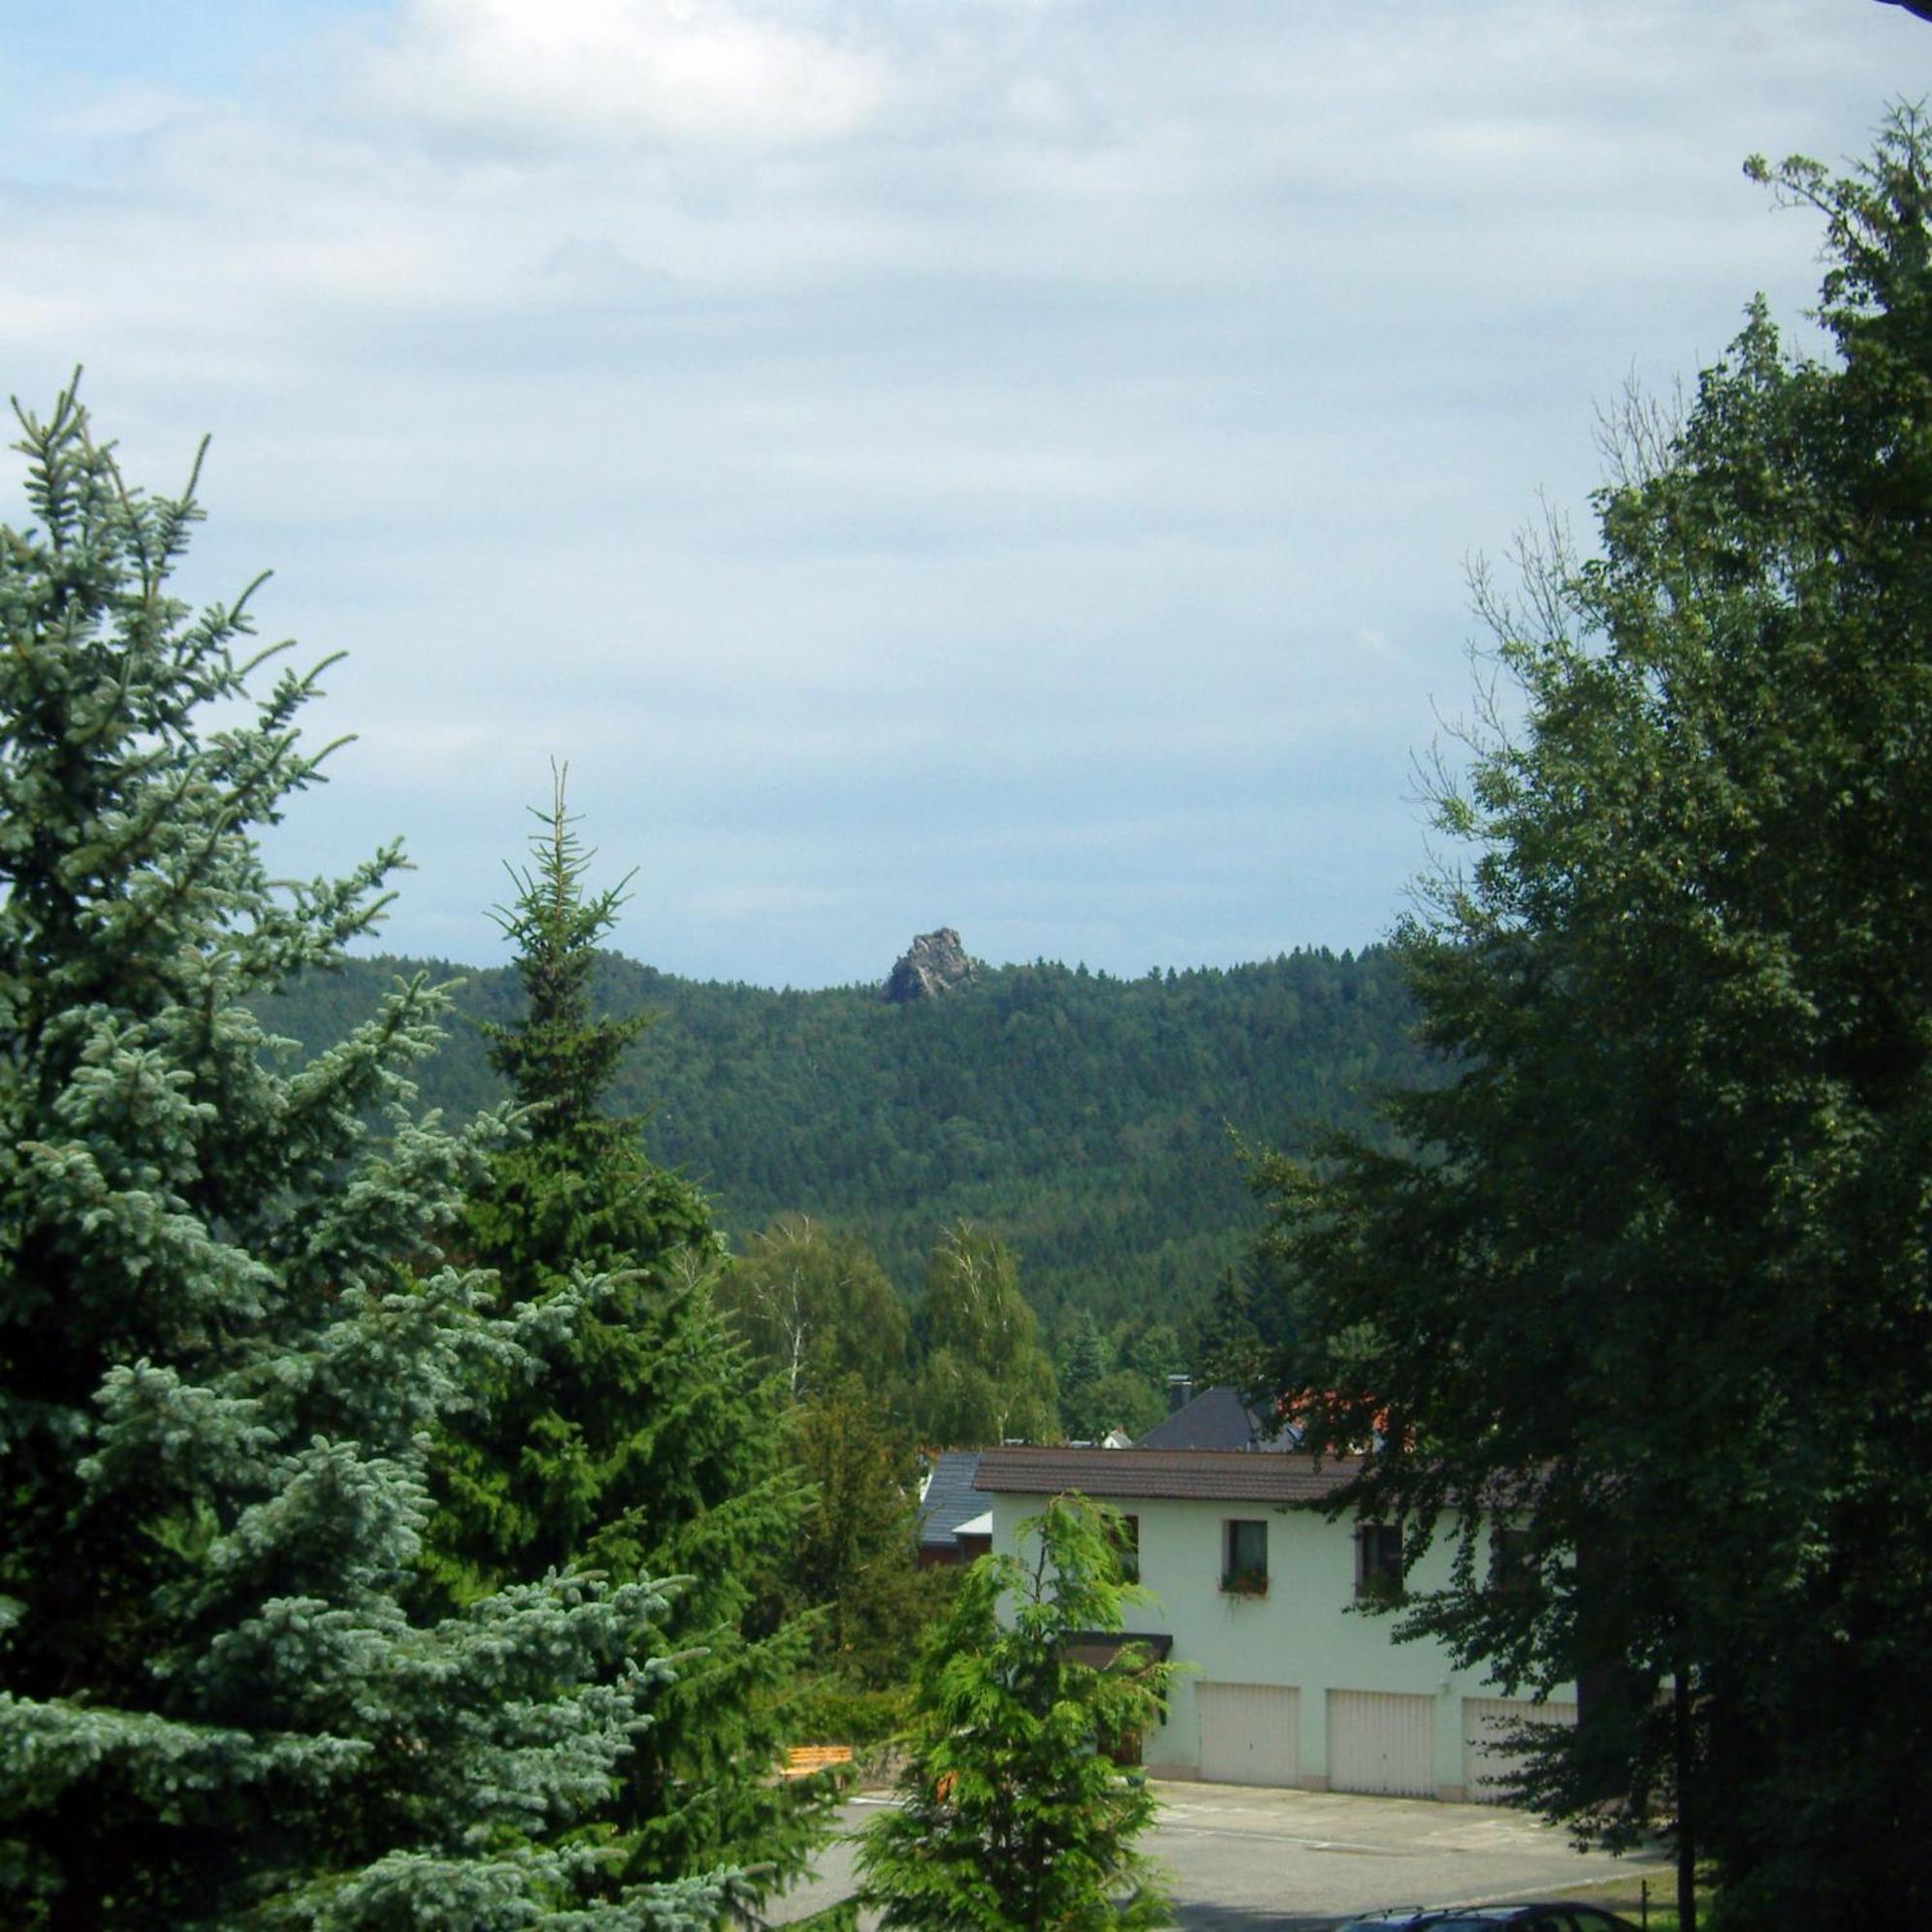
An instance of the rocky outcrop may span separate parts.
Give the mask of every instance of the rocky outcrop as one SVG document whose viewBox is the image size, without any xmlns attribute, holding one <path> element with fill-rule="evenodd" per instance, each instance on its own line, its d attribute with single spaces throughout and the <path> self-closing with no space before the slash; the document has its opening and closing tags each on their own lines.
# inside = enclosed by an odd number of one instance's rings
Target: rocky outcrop
<svg viewBox="0 0 1932 1932">
<path fill-rule="evenodd" d="M 975 963 L 964 950 L 958 932 L 949 927 L 917 937 L 906 954 L 897 961 L 886 982 L 884 996 L 887 1002 L 900 1004 L 940 997 L 969 986 L 978 976 Z"/>
</svg>

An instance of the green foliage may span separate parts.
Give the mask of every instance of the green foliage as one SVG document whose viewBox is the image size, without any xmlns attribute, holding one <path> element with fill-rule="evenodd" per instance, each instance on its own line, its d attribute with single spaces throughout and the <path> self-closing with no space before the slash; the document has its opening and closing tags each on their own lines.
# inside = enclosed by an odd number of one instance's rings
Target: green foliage
<svg viewBox="0 0 1932 1932">
<path fill-rule="evenodd" d="M 1080 1310 L 1064 1352 L 1059 1379 L 1061 1411 L 1069 1436 L 1077 1440 L 1097 1441 L 1109 1425 L 1097 1420 L 1096 1393 L 1110 1369 L 1110 1350 L 1090 1312 Z"/>
<path fill-rule="evenodd" d="M 855 1689 L 831 1677 L 815 1680 L 798 1694 L 793 1707 L 798 1737 L 806 1742 L 862 1747 L 884 1744 L 904 1730 L 910 1716 L 910 1683 L 899 1683 L 876 1689 Z M 929 1570 L 920 1578 L 950 1577 L 951 1570 Z"/>
<path fill-rule="evenodd" d="M 1022 1932 L 1048 1925 L 1082 1932 L 1167 1925 L 1172 1918 L 1137 1839 L 1152 1820 L 1156 1804 L 1143 1778 L 1116 1765 L 1111 1754 L 1156 1723 L 1170 1669 L 1132 1650 L 1105 1670 L 1072 1660 L 1068 1646 L 1080 1633 L 1120 1631 L 1126 1605 L 1145 1600 L 1144 1593 L 1119 1581 L 1111 1512 L 1076 1497 L 1058 1497 L 1020 1530 L 1032 1561 L 1003 1554 L 981 1558 L 962 1578 L 953 1609 L 921 1658 L 901 1807 L 879 1819 L 858 1852 L 864 1901 L 883 1910 L 885 1927 Z"/>
<path fill-rule="evenodd" d="M 931 1594 L 915 1565 L 918 1501 L 916 1454 L 902 1427 L 893 1423 L 861 1377 L 848 1374 L 823 1394 L 791 1410 L 787 1442 L 796 1466 L 813 1486 L 812 1500 L 800 1523 L 786 1564 L 788 1600 L 798 1609 L 818 1608 L 814 1659 L 846 1685 L 878 1689 L 904 1682 L 928 1613 Z"/>
<path fill-rule="evenodd" d="M 1018 1286 L 1016 1259 L 1004 1242 L 986 1232 L 962 1223 L 944 1231 L 928 1262 L 925 1293 L 915 1323 L 922 1359 L 913 1394 L 914 1421 L 928 1447 L 980 1447 L 1013 1437 L 1050 1441 L 1058 1438 L 1057 1394 L 1052 1364 L 1038 1343 L 1036 1320 Z"/>
<path fill-rule="evenodd" d="M 1164 1390 L 1140 1371 L 1124 1368 L 1111 1371 L 1095 1383 L 1088 1398 L 1089 1421 L 1095 1433 L 1086 1439 L 1101 1440 L 1112 1430 L 1122 1430 L 1131 1438 L 1137 1438 L 1155 1426 L 1168 1411 Z"/>
<path fill-rule="evenodd" d="M 435 1463 L 439 1510 L 430 1529 L 435 1571 L 453 1599 L 554 1569 L 684 1577 L 663 1629 L 684 1656 L 626 1763 L 622 1788 L 609 1809 L 629 1878 L 661 1878 L 728 1861 L 760 1868 L 759 1885 L 801 1868 L 825 1802 L 818 1788 L 774 1786 L 768 1774 L 783 1741 L 782 1695 L 804 1651 L 802 1627 L 755 1628 L 767 1576 L 789 1553 L 806 1504 L 773 1402 L 711 1302 L 708 1274 L 717 1245 L 701 1197 L 645 1157 L 634 1122 L 603 1114 L 601 1093 L 639 1025 L 596 1014 L 589 982 L 595 944 L 616 913 L 618 892 L 585 893 L 585 854 L 567 819 L 561 777 L 503 924 L 515 941 L 528 1002 L 521 1020 L 492 1030 L 492 1055 L 528 1111 L 528 1139 L 495 1157 L 468 1203 L 462 1233 L 474 1261 L 497 1272 L 497 1299 L 531 1334 L 532 1364 L 496 1378 L 484 1407 L 442 1432 Z M 585 1270 L 603 1271 L 601 1289 L 586 1293 Z"/>
<path fill-rule="evenodd" d="M 890 1406 L 903 1397 L 909 1326 L 905 1305 L 871 1252 L 856 1236 L 794 1214 L 754 1237 L 719 1279 L 718 1302 L 765 1371 L 781 1380 L 790 1401 L 827 1391 L 845 1374 L 859 1376 L 878 1401 Z"/>
<path fill-rule="evenodd" d="M 1147 1382 L 1163 1401 L 1168 1376 L 1184 1370 L 1186 1361 L 1181 1342 L 1174 1327 L 1165 1321 L 1156 1320 L 1131 1326 L 1123 1335 L 1115 1350 L 1122 1366 Z"/>
<path fill-rule="evenodd" d="M 1366 1100 L 1377 1087 L 1421 1081 L 1429 1064 L 1408 1034 L 1411 1005 L 1389 953 L 1372 948 L 1358 954 L 1302 951 L 1251 965 L 1123 980 L 1046 963 L 982 969 L 973 988 L 939 1000 L 888 1006 L 873 985 L 802 992 L 686 982 L 606 953 L 597 963 L 593 995 L 605 1012 L 663 1015 L 635 1045 L 610 1089 L 617 1111 L 645 1113 L 656 1156 L 703 1182 L 735 1247 L 788 1212 L 860 1233 L 907 1302 L 915 1302 L 936 1229 L 964 1220 L 995 1230 L 1026 1257 L 1027 1295 L 1053 1333 L 1085 1308 L 1106 1328 L 1152 1316 L 1177 1323 L 1251 1239 L 1259 1220 L 1230 1151 L 1229 1124 L 1253 1143 L 1297 1149 L 1325 1125 L 1370 1127 Z M 304 983 L 267 1015 L 277 1030 L 317 1039 L 369 1013 L 398 963 L 373 959 Z M 425 1095 L 459 1115 L 503 1097 L 477 1029 L 466 1026 L 425 1073 Z M 458 1001 L 477 1020 L 512 1019 L 521 995 L 513 974 L 501 969 L 467 976 Z"/>
<path fill-rule="evenodd" d="M 859 1932 L 858 1909 L 854 1901 L 845 1901 L 805 1917 L 791 1922 L 802 1932 Z"/>
<path fill-rule="evenodd" d="M 1265 1387 L 1270 1378 L 1266 1366 L 1268 1352 L 1255 1319 L 1254 1289 L 1233 1268 L 1225 1272 L 1196 1324 L 1190 1352 L 1197 1385 L 1205 1387 L 1220 1384 L 1250 1392 Z"/>
<path fill-rule="evenodd" d="M 246 1003 L 329 964 L 377 918 L 398 853 L 386 849 L 344 880 L 277 887 L 255 840 L 318 775 L 296 725 L 317 676 L 283 672 L 265 698 L 249 693 L 247 597 L 193 613 L 169 588 L 198 507 L 131 490 L 70 392 L 45 423 L 21 416 L 34 528 L 0 532 L 0 1914 L 11 1926 L 509 1926 L 566 1913 L 575 1925 L 709 1922 L 719 1903 L 715 1884 L 638 1889 L 612 1881 L 593 1819 L 644 1721 L 661 1596 L 646 1579 L 525 1582 L 415 1622 L 404 1605 L 427 1508 L 423 1439 L 482 1373 L 521 1373 L 530 1324 L 483 1316 L 480 1280 L 438 1254 L 497 1122 L 455 1140 L 413 1115 L 410 1072 L 435 1046 L 442 997 L 416 977 L 297 1073 Z M 605 1291 L 590 1279 L 555 1319 Z"/>
<path fill-rule="evenodd" d="M 1282 1368 L 1315 1393 L 1313 1433 L 1336 1447 L 1386 1416 L 1385 1449 L 1336 1504 L 1408 1519 L 1412 1557 L 1440 1512 L 1458 1526 L 1455 1582 L 1409 1616 L 1513 1685 L 1582 1681 L 1582 1723 L 1530 1782 L 1549 1808 L 1618 1838 L 1660 1822 L 1715 1863 L 1725 1923 L 1838 1928 L 1932 1915 L 1932 1800 L 1921 1773 L 1932 1689 L 1932 1380 L 1925 1235 L 1932 1189 L 1932 143 L 1917 113 L 1897 113 L 1863 171 L 1837 180 L 1806 161 L 1753 172 L 1825 217 L 1827 361 L 1788 357 L 1760 303 L 1679 425 L 1634 407 L 1622 427 L 1620 471 L 1597 499 L 1602 556 L 1581 563 L 1557 544 L 1532 561 L 1524 611 L 1484 596 L 1525 723 L 1478 727 L 1466 786 L 1443 791 L 1440 821 L 1474 849 L 1401 949 L 1432 1040 L 1457 1070 L 1449 1084 L 1393 1109 L 1412 1152 L 1339 1145 L 1327 1167 L 1275 1161 L 1266 1174 L 1303 1336 Z M 1505 1578 L 1492 1578 L 1484 1548 L 1492 1513 L 1528 1531 Z"/>
</svg>

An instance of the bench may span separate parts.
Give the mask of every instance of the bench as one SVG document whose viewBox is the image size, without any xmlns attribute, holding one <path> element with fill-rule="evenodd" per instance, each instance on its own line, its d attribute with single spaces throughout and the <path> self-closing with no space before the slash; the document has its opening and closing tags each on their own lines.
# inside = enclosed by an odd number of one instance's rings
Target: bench
<svg viewBox="0 0 1932 1932">
<path fill-rule="evenodd" d="M 851 1764 L 853 1753 L 849 1746 L 821 1746 L 794 1747 L 788 1750 L 785 1764 L 780 1775 L 789 1779 L 806 1777 L 837 1766 Z"/>
</svg>

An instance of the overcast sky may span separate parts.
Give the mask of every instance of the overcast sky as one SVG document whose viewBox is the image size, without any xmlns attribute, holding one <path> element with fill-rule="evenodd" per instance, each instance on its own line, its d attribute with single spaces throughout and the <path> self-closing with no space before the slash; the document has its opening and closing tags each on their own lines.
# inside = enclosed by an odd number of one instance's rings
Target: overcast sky
<svg viewBox="0 0 1932 1932">
<path fill-rule="evenodd" d="M 277 840 L 290 871 L 336 870 L 396 832 L 414 857 L 386 943 L 477 963 L 502 956 L 488 914 L 558 757 L 611 877 L 637 868 L 620 947 L 678 974 L 807 985 L 882 978 L 915 932 L 948 922 L 985 959 L 1064 958 L 1125 974 L 1381 937 L 1428 853 L 1409 765 L 1468 689 L 1465 569 L 1551 505 L 1587 517 L 1596 412 L 1631 376 L 1662 390 L 1721 353 L 1755 288 L 1792 324 L 1816 291 L 1818 229 L 1741 178 L 1747 153 L 1856 156 L 1887 101 L 1932 84 L 1932 28 L 1872 0 L 68 0 L 10 13 L 0 50 L 0 343 L 7 389 L 44 407 L 77 361 L 97 421 L 143 483 L 174 485 L 203 431 L 213 435 L 190 594 L 219 596 L 272 564 L 262 626 L 313 657 L 346 647 L 309 730 L 359 733 Z M 4 518 L 23 517 L 11 462 Z"/>
</svg>

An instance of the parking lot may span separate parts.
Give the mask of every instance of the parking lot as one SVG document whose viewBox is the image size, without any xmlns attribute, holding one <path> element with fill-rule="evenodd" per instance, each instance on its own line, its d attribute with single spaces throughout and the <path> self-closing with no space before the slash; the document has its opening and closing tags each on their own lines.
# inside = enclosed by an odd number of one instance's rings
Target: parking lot
<svg viewBox="0 0 1932 1932">
<path fill-rule="evenodd" d="M 1147 1846 L 1168 1869 L 1178 1926 L 1215 1932 L 1316 1932 L 1354 1912 L 1396 1903 L 1444 1903 L 1555 1895 L 1588 1895 L 1610 1884 L 1627 1888 L 1633 1861 L 1575 1852 L 1559 1831 L 1502 1808 L 1198 1784 L 1163 1784 L 1160 1821 Z M 851 1845 L 839 1845 L 822 1859 L 819 1883 L 794 1895 L 777 1915 L 782 1923 L 847 1896 L 853 1887 Z M 847 1830 L 860 1830 L 889 1798 L 861 1795 L 844 1809 Z M 1666 1867 L 1646 1865 L 1657 1892 L 1669 1882 Z"/>
</svg>

